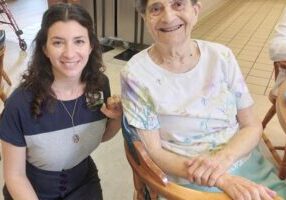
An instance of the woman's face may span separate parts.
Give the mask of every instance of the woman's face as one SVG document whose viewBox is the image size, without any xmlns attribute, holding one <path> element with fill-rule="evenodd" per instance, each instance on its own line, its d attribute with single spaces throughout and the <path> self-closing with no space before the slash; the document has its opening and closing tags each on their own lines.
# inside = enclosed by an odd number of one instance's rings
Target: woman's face
<svg viewBox="0 0 286 200">
<path fill-rule="evenodd" d="M 145 22 L 149 31 L 156 43 L 160 43 L 173 45 L 177 45 L 190 39 L 193 26 L 196 24 L 199 11 L 200 7 L 200 4 L 192 5 L 191 0 L 148 0 L 146 11 L 144 16 Z"/>
<path fill-rule="evenodd" d="M 88 35 L 87 29 L 74 20 L 64 22 L 60 21 L 53 24 L 48 30 L 46 46 L 43 48 L 45 55 L 49 58 L 52 65 L 52 69 L 54 76 L 56 80 L 63 79 L 79 80 L 82 72 L 87 63 L 92 49 Z"/>
</svg>

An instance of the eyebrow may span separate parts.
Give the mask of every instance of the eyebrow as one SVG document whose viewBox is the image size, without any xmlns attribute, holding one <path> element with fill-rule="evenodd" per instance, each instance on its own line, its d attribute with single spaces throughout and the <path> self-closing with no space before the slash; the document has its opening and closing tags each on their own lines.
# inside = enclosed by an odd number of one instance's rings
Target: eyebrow
<svg viewBox="0 0 286 200">
<path fill-rule="evenodd" d="M 58 40 L 64 40 L 64 38 L 58 36 L 54 36 L 52 37 L 51 38 L 51 39 Z M 85 36 L 77 36 L 72 39 L 83 39 L 88 37 Z"/>
<path fill-rule="evenodd" d="M 154 2 L 152 3 L 148 5 L 147 4 L 147 9 L 155 5 L 162 4 L 161 2 Z M 169 0 L 168 3 L 172 4 L 176 2 L 186 2 L 186 0 Z"/>
</svg>

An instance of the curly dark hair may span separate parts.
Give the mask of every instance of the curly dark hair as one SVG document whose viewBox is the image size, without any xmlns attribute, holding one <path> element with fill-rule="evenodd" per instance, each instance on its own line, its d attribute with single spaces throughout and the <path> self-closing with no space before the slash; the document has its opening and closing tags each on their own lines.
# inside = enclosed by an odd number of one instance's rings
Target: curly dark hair
<svg viewBox="0 0 286 200">
<path fill-rule="evenodd" d="M 135 4 L 137 11 L 141 14 L 145 14 L 146 10 L 146 8 L 148 0 L 135 0 Z M 199 1 L 197 0 L 191 0 L 191 1 L 193 5 L 197 3 Z"/>
<path fill-rule="evenodd" d="M 74 20 L 76 21 L 88 30 L 88 35 L 92 49 L 87 63 L 81 74 L 81 82 L 85 84 L 85 94 L 88 102 L 94 102 L 100 98 L 100 91 L 102 91 L 105 79 L 105 75 L 103 73 L 105 69 L 102 59 L 102 54 L 99 42 L 94 32 L 93 23 L 92 19 L 86 10 L 77 4 L 59 3 L 61 4 L 56 4 L 50 7 L 43 15 L 41 26 L 33 42 L 34 48 L 31 58 L 28 64 L 28 68 L 22 77 L 22 81 L 20 86 L 31 91 L 33 95 L 33 99 L 31 103 L 31 111 L 34 118 L 41 116 L 44 104 L 50 106 L 56 102 L 55 95 L 51 88 L 51 86 L 54 80 L 51 63 L 49 59 L 44 53 L 43 48 L 46 45 L 49 28 L 55 23 L 59 21 L 64 21 Z"/>
</svg>

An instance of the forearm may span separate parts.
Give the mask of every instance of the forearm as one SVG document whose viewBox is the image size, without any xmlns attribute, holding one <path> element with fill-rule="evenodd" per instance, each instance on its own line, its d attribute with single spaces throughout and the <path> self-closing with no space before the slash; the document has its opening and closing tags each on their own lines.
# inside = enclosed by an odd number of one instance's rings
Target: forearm
<svg viewBox="0 0 286 200">
<path fill-rule="evenodd" d="M 188 158 L 174 153 L 164 149 L 160 147 L 156 149 L 152 150 L 148 150 L 146 146 L 146 148 L 151 158 L 159 167 L 163 171 L 167 174 L 173 175 L 176 176 L 187 179 L 187 168 L 185 164 L 185 163 L 188 159 Z"/>
<path fill-rule="evenodd" d="M 146 150 L 151 158 L 158 166 L 161 169 L 166 173 L 172 175 L 184 178 L 187 178 L 187 166 L 185 163 L 188 159 L 188 158 L 169 151 L 163 148 L 161 144 L 160 134 L 158 129 L 154 130 L 147 130 L 137 129 L 137 132 L 146 149 Z"/>
<path fill-rule="evenodd" d="M 13 198 L 15 200 L 38 200 L 38 198 L 31 184 L 27 178 L 26 176 L 12 176 L 14 177 L 5 178 L 5 182 L 7 187 L 10 194 Z"/>
<path fill-rule="evenodd" d="M 113 137 L 114 137 L 121 127 L 121 116 L 120 118 L 114 119 L 108 119 L 106 127 L 106 129 L 102 138 L 102 142 L 108 141 L 109 140 Z"/>
<path fill-rule="evenodd" d="M 222 150 L 218 152 L 218 154 L 222 154 L 224 156 L 228 159 L 232 160 L 233 163 L 240 159 L 241 158 L 247 155 L 256 147 L 260 140 L 262 132 L 262 128 L 261 123 L 258 121 L 249 126 L 246 126 L 240 129 L 236 135 L 232 138 Z"/>
</svg>

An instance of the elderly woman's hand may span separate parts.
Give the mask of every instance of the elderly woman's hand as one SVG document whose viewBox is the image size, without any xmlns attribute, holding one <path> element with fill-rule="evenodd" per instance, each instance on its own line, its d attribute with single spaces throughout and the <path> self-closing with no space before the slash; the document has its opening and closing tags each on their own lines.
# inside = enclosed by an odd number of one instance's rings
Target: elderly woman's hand
<svg viewBox="0 0 286 200">
<path fill-rule="evenodd" d="M 237 176 L 233 176 L 226 174 L 222 176 L 221 176 L 218 181 L 217 180 L 216 186 L 223 190 L 226 193 L 233 199 L 236 200 L 273 200 L 276 196 L 277 195 L 275 191 L 273 191 L 266 187 L 255 183 L 242 177 Z"/>
<path fill-rule="evenodd" d="M 116 119 L 121 118 L 123 111 L 122 112 L 121 98 L 115 94 L 107 99 L 107 104 L 103 104 L 101 108 L 101 112 L 105 114 L 108 118 L 112 119 Z"/>
<path fill-rule="evenodd" d="M 225 173 L 232 165 L 233 164 L 233 160 L 229 157 L 219 152 L 218 153 L 210 155 L 200 155 L 196 157 L 190 159 L 186 162 L 185 163 L 188 168 L 188 180 L 199 185 L 210 186 L 214 186 L 219 177 Z"/>
</svg>

